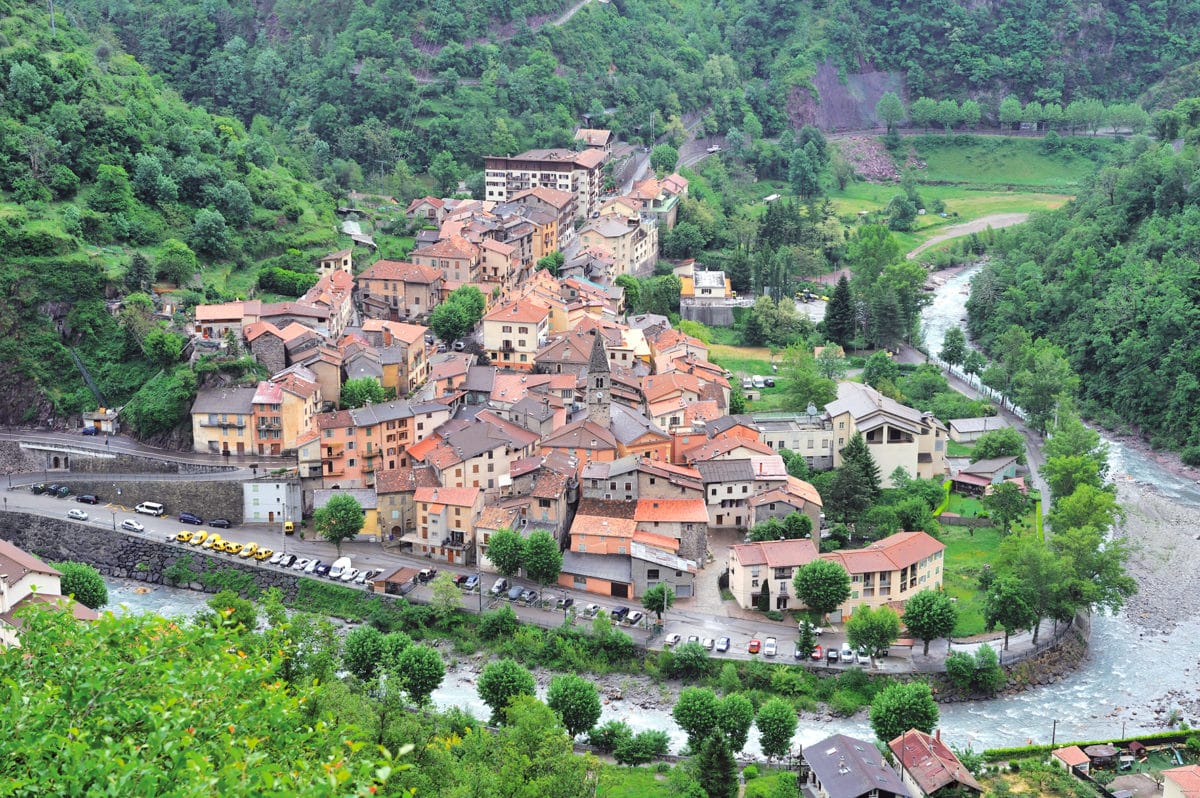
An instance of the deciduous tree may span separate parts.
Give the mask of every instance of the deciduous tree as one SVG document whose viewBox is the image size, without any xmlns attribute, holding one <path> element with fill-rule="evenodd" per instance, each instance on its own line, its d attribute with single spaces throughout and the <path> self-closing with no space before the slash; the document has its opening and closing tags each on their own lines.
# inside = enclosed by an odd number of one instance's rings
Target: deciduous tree
<svg viewBox="0 0 1200 798">
<path fill-rule="evenodd" d="M 1015 456 L 1020 464 L 1025 464 L 1025 437 L 1016 429 L 1010 426 L 983 433 L 973 447 L 970 459 L 972 463 L 987 459 L 1002 457 Z"/>
<path fill-rule="evenodd" d="M 432 694 L 441 684 L 444 678 L 445 666 L 441 656 L 437 650 L 427 645 L 408 645 L 399 655 L 396 673 L 402 688 L 412 702 L 422 707 L 428 704 Z"/>
<path fill-rule="evenodd" d="M 904 118 L 904 108 L 901 101 L 895 92 L 884 92 L 876 104 L 875 111 L 877 119 L 883 123 L 889 132 L 893 130 L 898 122 Z"/>
<path fill-rule="evenodd" d="M 957 611 L 949 596 L 943 592 L 930 589 L 924 589 L 913 596 L 905 603 L 904 624 L 910 633 L 923 641 L 923 654 L 928 656 L 929 644 L 932 640 L 950 636 L 957 621 Z"/>
<path fill-rule="evenodd" d="M 674 591 L 667 583 L 660 583 L 651 587 L 643 593 L 642 605 L 649 612 L 654 612 L 657 619 L 661 623 L 663 614 L 673 606 L 675 595 Z"/>
<path fill-rule="evenodd" d="M 508 577 L 515 575 L 520 568 L 524 558 L 525 540 L 516 532 L 509 528 L 502 528 L 490 535 L 487 544 L 486 555 L 500 573 Z"/>
<path fill-rule="evenodd" d="M 374 677 L 383 654 L 383 634 L 373 626 L 361 625 L 347 633 L 343 646 L 342 663 L 345 668 L 360 679 L 366 680 Z"/>
<path fill-rule="evenodd" d="M 557 714 L 570 735 L 574 737 L 592 728 L 601 716 L 601 705 L 597 689 L 593 682 L 574 674 L 559 674 L 551 680 L 547 695 L 547 705 Z"/>
<path fill-rule="evenodd" d="M 544 587 L 557 579 L 562 567 L 563 557 L 557 541 L 547 532 L 542 529 L 532 532 L 524 544 L 522 562 L 527 576 Z"/>
<path fill-rule="evenodd" d="M 807 607 L 823 616 L 827 615 L 842 604 L 850 595 L 850 576 L 840 564 L 828 560 L 816 559 L 799 568 L 793 578 L 796 594 Z"/>
<path fill-rule="evenodd" d="M 698 750 L 700 742 L 707 736 L 711 736 L 718 727 L 719 717 L 719 701 L 711 689 L 698 687 L 685 687 L 680 693 L 672 712 L 672 717 L 688 736 L 689 747 L 694 751 Z"/>
<path fill-rule="evenodd" d="M 886 743 L 912 728 L 929 734 L 938 723 L 939 711 L 928 684 L 921 682 L 893 683 L 880 691 L 872 701 L 869 713 L 871 726 L 880 741 Z"/>
<path fill-rule="evenodd" d="M 798 722 L 796 711 L 788 702 L 781 698 L 776 697 L 769 700 L 761 707 L 755 721 L 760 735 L 760 746 L 767 757 L 780 757 L 788 753 Z"/>
<path fill-rule="evenodd" d="M 900 635 L 900 621 L 896 611 L 886 605 L 873 609 L 864 605 L 856 608 L 845 624 L 845 628 L 849 643 L 854 649 L 865 648 L 874 655 L 878 656 L 885 652 Z"/>
<path fill-rule="evenodd" d="M 339 492 L 330 497 L 325 506 L 317 509 L 313 516 L 315 530 L 323 539 L 335 545 L 339 558 L 341 555 L 341 546 L 344 541 L 355 538 L 364 526 L 364 512 L 362 507 L 352 495 Z"/>
<path fill-rule="evenodd" d="M 97 569 L 85 563 L 73 562 L 63 562 L 53 566 L 61 573 L 60 590 L 62 595 L 74 597 L 76 601 L 91 609 L 98 609 L 108 603 L 108 590 L 103 578 Z"/>
<path fill-rule="evenodd" d="M 379 404 L 385 400 L 385 392 L 379 381 L 371 377 L 361 377 L 347 380 L 343 383 L 340 395 L 340 404 L 343 409 L 361 408 L 369 404 Z"/>
<path fill-rule="evenodd" d="M 506 658 L 492 661 L 485 667 L 478 680 L 477 690 L 480 697 L 492 710 L 492 723 L 498 723 L 504 718 L 504 711 L 513 699 L 521 695 L 534 696 L 536 684 L 531 672 L 513 660 Z"/>
</svg>

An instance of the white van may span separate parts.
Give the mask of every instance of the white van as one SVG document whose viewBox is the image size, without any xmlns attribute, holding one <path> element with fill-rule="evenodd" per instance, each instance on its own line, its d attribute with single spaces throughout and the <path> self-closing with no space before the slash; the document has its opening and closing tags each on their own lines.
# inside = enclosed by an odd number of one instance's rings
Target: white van
<svg viewBox="0 0 1200 798">
<path fill-rule="evenodd" d="M 135 510 L 137 513 L 155 516 L 163 516 L 165 513 L 165 507 L 161 503 L 153 502 L 144 502 L 136 506 Z"/>
</svg>

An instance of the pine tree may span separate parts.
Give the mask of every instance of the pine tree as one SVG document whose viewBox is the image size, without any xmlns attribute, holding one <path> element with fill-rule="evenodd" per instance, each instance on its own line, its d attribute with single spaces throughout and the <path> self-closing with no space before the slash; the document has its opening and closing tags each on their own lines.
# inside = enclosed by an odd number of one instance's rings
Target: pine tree
<svg viewBox="0 0 1200 798">
<path fill-rule="evenodd" d="M 861 434 L 856 432 L 850 439 L 842 450 L 843 469 L 849 466 L 855 467 L 864 478 L 868 488 L 868 497 L 872 503 L 879 497 L 881 480 L 879 470 Z"/>
<path fill-rule="evenodd" d="M 844 273 L 839 279 L 825 311 L 824 321 L 826 333 L 830 339 L 845 347 L 849 346 L 855 335 L 855 318 L 853 300 L 849 283 Z"/>
<path fill-rule="evenodd" d="M 153 276 L 153 270 L 150 262 L 146 256 L 140 252 L 135 252 L 131 258 L 125 277 L 125 285 L 129 290 L 134 292 L 147 290 Z"/>
</svg>

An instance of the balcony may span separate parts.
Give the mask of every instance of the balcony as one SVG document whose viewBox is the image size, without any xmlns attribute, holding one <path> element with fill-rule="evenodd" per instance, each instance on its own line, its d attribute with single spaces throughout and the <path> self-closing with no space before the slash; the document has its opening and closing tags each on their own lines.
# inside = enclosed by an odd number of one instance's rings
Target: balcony
<svg viewBox="0 0 1200 798">
<path fill-rule="evenodd" d="M 205 427 L 226 429 L 233 428 L 244 429 L 247 424 L 243 421 L 239 422 L 235 421 L 221 421 L 201 420 L 200 426 Z"/>
<path fill-rule="evenodd" d="M 500 351 L 505 352 L 511 352 L 515 351 L 514 346 L 512 341 L 507 340 L 502 342 L 500 347 Z"/>
<path fill-rule="evenodd" d="M 260 420 L 257 424 L 257 429 L 260 430 L 274 431 L 281 430 L 282 426 L 280 422 L 269 422 Z"/>
</svg>

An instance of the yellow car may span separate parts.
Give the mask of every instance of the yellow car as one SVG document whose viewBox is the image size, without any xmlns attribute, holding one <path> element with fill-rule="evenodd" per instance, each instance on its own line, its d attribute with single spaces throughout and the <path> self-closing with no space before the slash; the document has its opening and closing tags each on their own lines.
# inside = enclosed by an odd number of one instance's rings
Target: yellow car
<svg viewBox="0 0 1200 798">
<path fill-rule="evenodd" d="M 175 538 L 177 542 L 187 543 L 192 539 L 193 533 L 186 531 L 181 531 Z"/>
<path fill-rule="evenodd" d="M 258 549 L 258 543 L 250 542 L 243 548 L 239 554 L 240 557 L 245 558 L 249 558 L 253 556 Z"/>
<path fill-rule="evenodd" d="M 257 561 L 265 561 L 273 555 L 273 550 L 266 548 L 259 549 L 253 556 Z"/>
<path fill-rule="evenodd" d="M 203 544 L 208 537 L 208 533 L 205 531 L 197 531 L 191 536 L 190 544 L 194 546 L 199 546 Z"/>
<path fill-rule="evenodd" d="M 217 551 L 221 551 L 223 548 L 223 542 L 219 534 L 214 533 L 202 544 L 202 548 L 207 549 L 211 549 Z"/>
<path fill-rule="evenodd" d="M 223 549 L 225 553 L 233 555 L 239 554 L 244 548 L 243 544 L 230 541 L 226 541 Z"/>
</svg>

